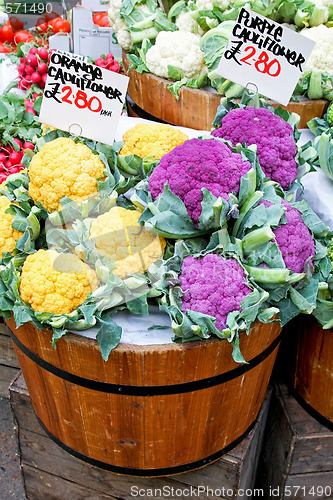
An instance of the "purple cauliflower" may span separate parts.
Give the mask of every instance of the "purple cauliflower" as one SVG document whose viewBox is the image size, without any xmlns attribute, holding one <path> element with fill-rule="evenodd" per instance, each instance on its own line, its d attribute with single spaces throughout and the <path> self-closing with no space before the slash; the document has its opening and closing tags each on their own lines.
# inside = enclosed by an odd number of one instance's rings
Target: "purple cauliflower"
<svg viewBox="0 0 333 500">
<path fill-rule="evenodd" d="M 257 145 L 257 154 L 259 161 L 261 167 L 266 176 L 279 183 L 283 189 L 288 189 L 297 177 L 296 148 L 292 127 L 285 120 L 271 112 L 270 109 L 247 107 L 234 109 L 228 112 L 223 118 L 221 123 L 221 127 L 212 132 L 212 135 L 218 137 L 231 141 L 235 145 L 238 143 L 244 143 L 248 146 L 255 144 Z"/>
<path fill-rule="evenodd" d="M 155 201 L 163 191 L 164 186 L 167 181 L 171 191 L 183 201 L 192 220 L 197 224 L 201 213 L 201 203 L 203 196 L 201 189 L 205 188 L 217 197 L 221 196 L 228 201 L 229 193 L 238 194 L 240 186 L 241 177 L 251 168 L 251 162 L 243 160 L 241 154 L 233 153 L 227 145 L 220 141 L 213 139 L 200 140 L 195 138 L 184 142 L 162 157 L 159 164 L 153 171 L 149 180 L 149 189 Z"/>
<path fill-rule="evenodd" d="M 232 311 L 241 311 L 240 302 L 252 291 L 247 284 L 245 272 L 239 263 L 232 258 L 226 259 L 217 254 L 208 254 L 201 258 L 195 258 L 191 256 L 186 257 L 182 263 L 181 274 L 179 278 L 182 284 L 181 288 L 184 293 L 182 300 L 184 313 L 188 309 L 212 316 L 216 318 L 216 327 L 220 329 L 226 328 L 226 322 L 228 314 Z"/>
<path fill-rule="evenodd" d="M 273 230 L 276 242 L 281 252 L 284 261 L 287 268 L 291 269 L 294 273 L 300 273 L 304 272 L 305 263 L 311 256 L 310 264 L 313 264 L 313 258 L 315 254 L 315 244 L 311 234 L 308 228 L 303 221 L 299 211 L 288 203 L 282 200 L 282 205 L 286 208 L 285 215 L 287 220 L 287 224 L 281 224 L 277 229 Z M 273 204 L 272 203 L 264 200 L 258 203 L 262 203 L 267 207 Z"/>
</svg>

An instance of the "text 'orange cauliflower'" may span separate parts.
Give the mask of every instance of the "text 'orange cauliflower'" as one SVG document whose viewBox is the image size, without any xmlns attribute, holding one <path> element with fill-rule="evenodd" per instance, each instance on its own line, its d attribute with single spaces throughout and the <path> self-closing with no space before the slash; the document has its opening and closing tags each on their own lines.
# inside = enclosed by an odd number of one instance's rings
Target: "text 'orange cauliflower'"
<svg viewBox="0 0 333 500">
<path fill-rule="evenodd" d="M 45 144 L 39 153 L 32 158 L 29 168 L 29 194 L 34 201 L 39 201 L 48 211 L 52 212 L 61 209 L 60 200 L 65 196 L 78 201 L 86 199 L 97 194 L 98 189 L 96 180 L 106 178 L 103 174 L 105 166 L 98 156 L 93 153 L 85 144 L 77 143 L 68 138 L 60 137 Z"/>
<path fill-rule="evenodd" d="M 40 312 L 47 312 L 60 315 L 63 314 L 68 314 L 79 307 L 87 298 L 88 294 L 98 287 L 99 282 L 95 272 L 81 261 L 76 255 L 67 253 L 59 253 L 54 250 L 40 250 L 28 256 L 22 268 L 21 279 L 19 289 L 20 295 L 23 301 L 28 302 L 35 311 Z"/>
<path fill-rule="evenodd" d="M 13 215 L 4 212 L 10 207 L 10 201 L 6 196 L 0 195 L 0 258 L 2 258 L 2 252 L 11 252 L 14 250 L 16 243 L 21 237 L 23 233 L 17 230 L 12 228 Z"/>
<path fill-rule="evenodd" d="M 176 146 L 182 144 L 189 139 L 187 135 L 178 129 L 166 124 L 157 124 L 139 123 L 123 134 L 124 145 L 120 152 L 121 156 L 132 155 L 136 155 L 142 158 L 150 157 L 154 157 L 154 159 L 160 159 L 164 155 L 172 150 Z"/>
<path fill-rule="evenodd" d="M 119 207 L 113 207 L 110 211 L 99 216 L 92 222 L 90 230 L 90 237 L 95 239 L 96 248 L 101 256 L 106 256 L 115 263 L 116 267 L 113 271 L 117 276 L 123 279 L 130 273 L 136 273 L 140 274 L 147 270 L 150 264 L 162 257 L 166 242 L 164 239 L 155 234 L 150 233 L 140 226 L 137 222 L 142 212 L 135 210 L 129 210 Z"/>
</svg>

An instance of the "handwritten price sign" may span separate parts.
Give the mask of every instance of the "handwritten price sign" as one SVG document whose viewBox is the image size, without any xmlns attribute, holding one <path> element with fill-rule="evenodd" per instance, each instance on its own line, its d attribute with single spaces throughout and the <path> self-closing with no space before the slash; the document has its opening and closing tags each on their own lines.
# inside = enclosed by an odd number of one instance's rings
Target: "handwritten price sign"
<svg viewBox="0 0 333 500">
<path fill-rule="evenodd" d="M 86 61 L 84 57 L 60 51 L 56 51 L 52 53 L 39 119 L 40 122 L 71 133 L 112 145 L 116 130 L 121 114 L 126 94 L 129 78 L 94 65 Z"/>
<path fill-rule="evenodd" d="M 221 59 L 217 72 L 221 76 L 245 87 L 250 83 L 256 86 L 260 94 L 273 99 L 282 104 L 287 106 L 298 80 L 303 72 L 305 64 L 314 46 L 315 42 L 275 22 L 242 7 L 225 51 Z"/>
</svg>

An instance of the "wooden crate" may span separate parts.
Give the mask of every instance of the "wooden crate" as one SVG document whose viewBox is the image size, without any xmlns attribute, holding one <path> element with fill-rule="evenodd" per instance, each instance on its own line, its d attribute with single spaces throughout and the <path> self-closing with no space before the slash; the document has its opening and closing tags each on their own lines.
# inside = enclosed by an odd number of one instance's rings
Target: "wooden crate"
<svg viewBox="0 0 333 500">
<path fill-rule="evenodd" d="M 0 397 L 9 397 L 8 389 L 10 384 L 13 379 L 18 373 L 19 365 L 12 342 L 10 338 L 6 326 L 0 318 Z"/>
<path fill-rule="evenodd" d="M 209 466 L 198 470 L 170 477 L 154 478 L 143 478 L 119 475 L 96 468 L 75 458 L 54 443 L 44 432 L 37 422 L 22 374 L 20 374 L 10 386 L 10 396 L 12 409 L 17 423 L 19 446 L 21 453 L 21 465 L 25 483 L 27 498 L 33 500 L 93 500 L 128 499 L 138 496 L 142 497 L 142 490 L 146 492 L 145 498 L 152 496 L 150 491 L 161 490 L 162 495 L 157 491 L 153 498 L 193 498 L 200 492 L 200 499 L 216 498 L 227 499 L 250 499 L 250 495 L 238 495 L 237 491 L 254 488 L 257 468 L 261 449 L 271 393 L 271 389 L 268 390 L 261 410 L 254 427 L 245 439 L 234 449 Z M 141 495 L 135 495 L 141 489 Z"/>
<path fill-rule="evenodd" d="M 265 493 L 264 498 L 273 498 L 277 500 L 284 500 L 288 498 L 306 500 L 323 499 L 333 499 L 333 432 L 313 418 L 297 401 L 289 391 L 286 385 L 278 382 L 274 387 L 261 460 L 259 478 L 256 486 L 263 489 Z"/>
</svg>

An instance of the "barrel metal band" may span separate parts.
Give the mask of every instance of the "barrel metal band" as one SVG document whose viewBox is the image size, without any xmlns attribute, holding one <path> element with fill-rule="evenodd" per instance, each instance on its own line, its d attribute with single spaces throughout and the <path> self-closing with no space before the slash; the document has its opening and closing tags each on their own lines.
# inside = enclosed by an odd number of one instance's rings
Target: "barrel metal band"
<svg viewBox="0 0 333 500">
<path fill-rule="evenodd" d="M 227 372 L 210 377 L 194 381 L 171 385 L 141 386 L 117 384 L 98 381 L 79 376 L 66 371 L 46 361 L 25 346 L 14 334 L 10 329 L 8 329 L 12 340 L 23 353 L 39 366 L 49 372 L 71 383 L 93 390 L 113 394 L 119 394 L 150 397 L 149 396 L 178 394 L 200 390 L 219 385 L 241 376 L 257 366 L 273 352 L 280 342 L 281 332 L 266 349 L 247 363 L 239 366 Z"/>
<path fill-rule="evenodd" d="M 73 449 L 64 443 L 51 433 L 37 415 L 37 419 L 42 428 L 49 437 L 59 446 L 64 450 L 73 456 L 93 466 L 116 473 L 120 474 L 145 477 L 149 477 L 168 476 L 185 472 L 197 469 L 217 460 L 222 456 L 226 454 L 242 442 L 242 441 L 253 428 L 257 420 L 256 418 L 242 435 L 225 447 L 217 452 L 203 459 L 186 464 L 166 468 L 150 469 L 143 469 L 117 466 L 101 461 L 95 459 L 85 455 Z"/>
<path fill-rule="evenodd" d="M 333 431 L 333 422 L 328 419 L 319 412 L 312 406 L 303 399 L 303 398 L 297 391 L 294 387 L 290 386 L 288 386 L 289 393 L 291 394 L 302 407 L 311 417 L 315 419 L 322 425 L 326 427 L 331 431 Z"/>
</svg>

